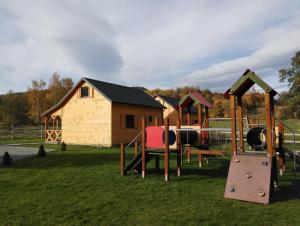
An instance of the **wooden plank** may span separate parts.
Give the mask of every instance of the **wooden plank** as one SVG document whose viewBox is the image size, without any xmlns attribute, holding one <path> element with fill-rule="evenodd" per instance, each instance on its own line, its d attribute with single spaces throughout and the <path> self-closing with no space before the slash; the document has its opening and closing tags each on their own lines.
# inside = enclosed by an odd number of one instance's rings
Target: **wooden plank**
<svg viewBox="0 0 300 226">
<path fill-rule="evenodd" d="M 266 135 L 267 145 L 267 149 L 269 158 L 272 158 L 273 154 L 272 137 L 272 127 L 271 110 L 271 97 L 270 93 L 265 93 L 265 101 L 266 119 L 266 129 L 267 133 Z"/>
<path fill-rule="evenodd" d="M 243 132 L 243 122 L 242 105 L 242 97 L 240 96 L 238 96 L 237 101 L 238 102 L 237 106 L 238 120 L 239 136 L 239 150 L 243 152 L 245 151 L 244 148 L 244 141 L 243 137 L 244 139 Z"/>
<path fill-rule="evenodd" d="M 166 119 L 164 124 L 165 128 L 164 135 L 165 140 L 164 157 L 164 168 L 165 180 L 166 182 L 169 181 L 169 141 L 168 137 L 169 127 L 169 119 Z"/>
<path fill-rule="evenodd" d="M 233 154 L 237 155 L 237 151 L 236 134 L 236 110 L 235 97 L 234 95 L 230 95 L 230 104 L 231 120 L 231 132 L 232 144 L 232 148 Z"/>
<path fill-rule="evenodd" d="M 219 150 L 191 150 L 190 153 L 194 154 L 209 155 L 223 155 L 223 152 Z"/>
</svg>

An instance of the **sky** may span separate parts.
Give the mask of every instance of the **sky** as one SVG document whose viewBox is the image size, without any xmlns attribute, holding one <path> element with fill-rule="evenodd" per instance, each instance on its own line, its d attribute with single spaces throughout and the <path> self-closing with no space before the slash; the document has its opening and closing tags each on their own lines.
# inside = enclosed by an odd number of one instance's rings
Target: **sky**
<svg viewBox="0 0 300 226">
<path fill-rule="evenodd" d="M 64 77 L 71 77 L 76 83 L 82 76 L 108 82 L 132 86 L 142 86 L 150 89 L 157 88 L 172 88 L 188 85 L 198 86 L 200 88 L 223 92 L 233 84 L 247 68 L 251 69 L 278 91 L 287 90 L 287 84 L 278 82 L 278 69 L 290 66 L 291 58 L 300 47 L 300 0 L 226 0 L 222 1 L 214 0 L 156 0 L 110 0 L 106 1 L 102 0 L 0 0 L 0 94 L 10 91 L 26 91 L 33 79 L 42 79 L 48 82 L 53 73 L 57 72 Z"/>
</svg>

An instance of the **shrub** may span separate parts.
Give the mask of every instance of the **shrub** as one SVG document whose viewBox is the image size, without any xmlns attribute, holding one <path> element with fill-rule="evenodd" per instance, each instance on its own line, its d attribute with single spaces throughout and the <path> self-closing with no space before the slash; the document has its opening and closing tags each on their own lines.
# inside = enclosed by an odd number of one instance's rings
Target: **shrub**
<svg viewBox="0 0 300 226">
<path fill-rule="evenodd" d="M 65 142 L 62 142 L 61 145 L 61 151 L 66 151 L 67 149 Z"/>
<path fill-rule="evenodd" d="M 37 154 L 39 157 L 45 157 L 47 153 L 46 152 L 44 148 L 44 147 L 43 143 L 41 146 L 40 144 L 39 150 Z"/>
<path fill-rule="evenodd" d="M 8 152 L 5 152 L 5 153 L 2 160 L 2 164 L 6 166 L 8 166 L 12 164 L 12 159 Z"/>
</svg>

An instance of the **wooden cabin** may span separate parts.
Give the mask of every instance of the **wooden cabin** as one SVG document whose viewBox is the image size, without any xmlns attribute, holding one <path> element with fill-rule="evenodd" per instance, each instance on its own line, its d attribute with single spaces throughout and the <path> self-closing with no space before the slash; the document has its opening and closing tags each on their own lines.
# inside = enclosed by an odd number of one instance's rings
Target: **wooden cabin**
<svg viewBox="0 0 300 226">
<path fill-rule="evenodd" d="M 165 96 L 157 94 L 155 96 L 154 94 L 155 101 L 156 100 L 165 107 L 163 111 L 163 115 L 164 119 L 169 118 L 169 121 L 170 125 L 176 125 L 176 122 L 179 117 L 179 104 L 181 100 L 177 98 Z M 190 106 L 190 108 L 183 108 L 182 119 L 182 125 L 189 125 L 187 124 L 194 125 L 199 124 L 198 119 L 198 111 L 196 107 L 194 106 Z M 211 106 L 205 99 L 205 104 L 208 104 L 210 109 L 212 107 Z M 190 95 L 194 92 L 190 92 L 186 95 Z M 188 119 L 190 115 L 190 122 L 188 122 Z M 182 98 L 186 98 L 188 96 L 186 96 Z M 199 94 L 202 96 L 200 93 Z"/>
<path fill-rule="evenodd" d="M 108 147 L 122 143 L 128 143 L 141 131 L 141 123 L 142 117 L 146 117 L 147 125 L 153 124 L 156 117 L 161 123 L 163 116 L 163 106 L 156 101 L 150 96 L 141 90 L 134 88 L 108 83 L 87 78 L 82 78 L 74 87 L 60 102 L 41 115 L 45 124 L 45 136 L 46 142 L 58 142 L 62 141 L 69 144 L 74 144 L 91 145 Z"/>
</svg>

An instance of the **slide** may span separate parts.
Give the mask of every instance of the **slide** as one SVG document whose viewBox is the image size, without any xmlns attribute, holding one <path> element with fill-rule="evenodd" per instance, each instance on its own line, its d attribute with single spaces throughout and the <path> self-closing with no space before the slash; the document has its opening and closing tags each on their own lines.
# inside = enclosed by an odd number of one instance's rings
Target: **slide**
<svg viewBox="0 0 300 226">
<path fill-rule="evenodd" d="M 125 170 L 124 170 L 126 174 L 132 170 L 136 170 L 140 172 L 141 172 L 142 166 L 142 153 L 140 150 L 137 154 L 129 163 L 125 168 Z M 150 161 L 153 156 L 148 154 L 146 156 L 146 164 Z"/>
</svg>

